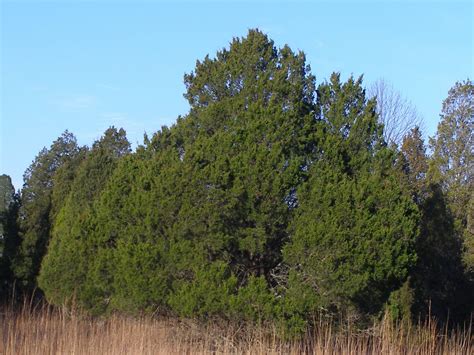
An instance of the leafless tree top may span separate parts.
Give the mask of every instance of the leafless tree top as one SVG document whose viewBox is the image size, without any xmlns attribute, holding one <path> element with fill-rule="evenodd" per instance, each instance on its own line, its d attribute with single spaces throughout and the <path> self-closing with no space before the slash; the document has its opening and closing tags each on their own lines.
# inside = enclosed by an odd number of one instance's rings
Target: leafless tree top
<svg viewBox="0 0 474 355">
<path fill-rule="evenodd" d="M 377 112 L 379 116 L 380 123 L 384 124 L 384 135 L 385 141 L 389 144 L 395 144 L 399 145 L 402 141 L 403 137 L 413 128 L 417 126 L 423 129 L 423 118 L 418 112 L 415 106 L 389 83 L 383 79 L 379 79 L 370 86 L 367 91 L 370 98 L 375 97 L 377 101 Z"/>
</svg>

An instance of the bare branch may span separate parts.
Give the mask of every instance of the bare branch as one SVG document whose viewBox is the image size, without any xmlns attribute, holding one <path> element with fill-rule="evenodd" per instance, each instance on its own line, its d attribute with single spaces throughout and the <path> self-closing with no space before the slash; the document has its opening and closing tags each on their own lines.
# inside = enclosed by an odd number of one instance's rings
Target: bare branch
<svg viewBox="0 0 474 355">
<path fill-rule="evenodd" d="M 409 100 L 404 97 L 389 83 L 382 79 L 379 79 L 370 86 L 367 91 L 369 98 L 376 98 L 377 102 L 377 112 L 379 116 L 379 120 L 384 126 L 384 135 L 385 141 L 389 144 L 393 144 L 400 145 L 404 136 L 413 128 L 416 126 L 423 128 L 423 118 L 418 112 L 416 108 Z"/>
</svg>

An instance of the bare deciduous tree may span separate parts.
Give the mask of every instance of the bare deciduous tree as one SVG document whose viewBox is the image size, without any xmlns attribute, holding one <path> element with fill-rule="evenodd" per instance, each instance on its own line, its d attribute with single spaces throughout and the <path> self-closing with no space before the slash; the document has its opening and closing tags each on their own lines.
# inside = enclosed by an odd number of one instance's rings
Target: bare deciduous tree
<svg viewBox="0 0 474 355">
<path fill-rule="evenodd" d="M 423 121 L 422 117 L 418 112 L 415 106 L 389 83 L 383 79 L 379 79 L 370 86 L 367 91 L 369 97 L 376 97 L 377 103 L 377 112 L 379 116 L 380 123 L 384 124 L 384 135 L 385 141 L 389 144 L 395 144 L 399 145 L 402 141 L 403 137 L 413 128 L 417 126 L 423 129 Z"/>
</svg>

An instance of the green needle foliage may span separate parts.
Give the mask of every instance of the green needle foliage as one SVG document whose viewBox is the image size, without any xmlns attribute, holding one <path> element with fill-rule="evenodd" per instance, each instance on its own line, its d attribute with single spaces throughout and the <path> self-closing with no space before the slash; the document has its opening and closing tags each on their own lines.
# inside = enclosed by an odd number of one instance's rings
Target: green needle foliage
<svg viewBox="0 0 474 355">
<path fill-rule="evenodd" d="M 46 252 L 49 241 L 50 227 L 50 215 L 52 206 L 51 197 L 54 186 L 54 175 L 58 169 L 69 161 L 75 158 L 79 151 L 76 139 L 72 133 L 66 131 L 54 142 L 49 149 L 43 148 L 24 174 L 24 183 L 21 193 L 21 205 L 18 220 L 19 236 L 21 243 L 13 262 L 14 275 L 18 280 L 18 287 L 28 291 L 36 288 L 36 280 L 42 260 Z"/>
<path fill-rule="evenodd" d="M 10 176 L 6 175 L 0 175 L 0 301 L 6 299 L 9 295 L 14 282 L 14 277 L 12 269 L 12 263 L 19 243 L 17 226 L 16 221 L 18 217 L 19 202 L 19 198 L 14 189 Z"/>
<path fill-rule="evenodd" d="M 90 223 L 91 205 L 98 196 L 115 167 L 119 158 L 130 152 L 130 145 L 127 140 L 123 129 L 117 130 L 112 127 L 107 130 L 99 141 L 95 142 L 92 148 L 81 160 L 67 198 L 62 207 L 56 216 L 51 229 L 51 241 L 47 255 L 42 264 L 41 273 L 39 277 L 39 285 L 48 298 L 57 303 L 63 303 L 75 296 L 82 300 L 84 289 L 84 281 L 89 265 L 88 257 L 92 251 L 91 246 L 88 242 L 88 236 L 91 229 Z"/>
<path fill-rule="evenodd" d="M 300 205 L 291 226 L 291 239 L 284 249 L 285 261 L 289 266 L 290 279 L 288 294 L 291 303 L 289 311 L 307 317 L 308 313 L 315 315 L 321 311 L 328 310 L 353 314 L 375 314 L 380 312 L 391 291 L 396 290 L 407 277 L 409 268 L 415 263 L 416 255 L 413 247 L 418 233 L 417 228 L 418 211 L 406 187 L 399 182 L 396 161 L 396 154 L 385 146 L 375 112 L 375 102 L 366 100 L 361 81 L 350 78 L 346 83 L 341 83 L 339 75 L 333 74 L 329 83 L 322 84 L 318 90 L 317 134 L 318 147 L 309 171 L 309 179 L 299 189 L 297 194 Z"/>
<path fill-rule="evenodd" d="M 14 199 L 15 192 L 10 176 L 6 175 L 0 175 L 0 214 L 1 218 L 0 231 L 0 256 L 4 255 L 4 243 L 5 227 L 6 221 L 4 221 L 12 203 L 13 203 Z"/>
<path fill-rule="evenodd" d="M 51 304 L 79 306 L 92 314 L 129 313 L 169 314 L 207 319 L 216 317 L 234 321 L 271 322 L 283 328 L 288 336 L 300 334 L 321 315 L 345 314 L 366 321 L 390 311 L 393 319 L 407 321 L 431 310 L 441 318 L 450 311 L 460 320 L 469 316 L 460 305 L 469 303 L 470 281 L 461 262 L 462 244 L 469 246 L 473 206 L 467 192 L 472 192 L 469 160 L 472 149 L 472 114 L 459 107 L 471 107 L 473 96 L 464 83 L 456 86 L 450 96 L 463 98 L 447 100 L 432 159 L 426 155 L 420 131 L 415 129 L 406 137 L 401 148 L 387 146 L 374 99 L 367 99 L 361 78 L 342 81 L 338 73 L 317 87 L 303 52 L 293 52 L 287 45 L 279 49 L 262 31 L 250 30 L 245 38 L 234 38 L 228 47 L 197 62 L 194 71 L 184 76 L 190 112 L 170 127 L 163 127 L 132 153 L 124 131 L 111 128 L 89 148 L 80 148 L 68 132 L 40 153 L 25 175 L 17 224 L 8 223 L 9 239 L 1 239 L 9 258 L 2 258 L 15 272 L 3 277 L 2 285 L 9 285 L 16 279 L 27 288 L 38 284 Z M 452 133 L 455 120 L 471 122 L 470 130 Z M 454 176 L 444 165 L 459 156 Z M 461 156 L 450 148 L 464 146 Z"/>
<path fill-rule="evenodd" d="M 410 286 L 414 289 L 413 313 L 426 315 L 426 311 L 441 319 L 449 316 L 445 310 L 449 309 L 451 319 L 463 318 L 462 313 L 468 314 L 470 305 L 466 298 L 467 293 L 465 276 L 462 261 L 462 241 L 456 233 L 453 215 L 448 206 L 447 199 L 438 183 L 430 181 L 428 173 L 429 160 L 419 128 L 415 128 L 405 136 L 401 149 L 404 162 L 404 168 L 414 202 L 418 205 L 421 215 L 419 221 L 420 234 L 416 244 L 416 250 L 418 257 L 415 268 L 411 272 Z"/>
<path fill-rule="evenodd" d="M 467 267 L 474 276 L 474 235 L 472 225 L 472 207 L 474 195 L 474 84 L 469 80 L 458 82 L 450 89 L 448 96 L 444 102 L 436 136 L 430 139 L 430 146 L 433 151 L 430 169 L 430 173 L 432 181 L 439 184 L 447 197 L 449 205 L 454 217 L 458 233 L 464 241 L 466 252 L 464 258 Z M 468 220 L 471 221 L 468 228 Z"/>
<path fill-rule="evenodd" d="M 251 31 L 246 39 L 234 39 L 229 49 L 218 53 L 215 61 L 207 58 L 196 66 L 196 71 L 185 77 L 192 112 L 170 129 L 163 128 L 142 151 L 120 164 L 94 208 L 93 231 L 88 235 L 97 247 L 97 255 L 92 263 L 94 270 L 89 283 L 101 290 L 103 304 L 112 309 L 146 309 L 152 307 L 165 307 L 185 315 L 204 315 L 225 313 L 238 296 L 238 288 L 246 285 L 251 277 L 261 277 L 271 283 L 270 270 L 281 261 L 281 248 L 287 238 L 287 230 L 292 208 L 292 194 L 303 175 L 304 154 L 308 144 L 303 133 L 311 125 L 313 104 L 313 78 L 308 72 L 303 53 L 294 54 L 288 47 L 276 49 L 272 41 L 259 31 Z"/>
</svg>

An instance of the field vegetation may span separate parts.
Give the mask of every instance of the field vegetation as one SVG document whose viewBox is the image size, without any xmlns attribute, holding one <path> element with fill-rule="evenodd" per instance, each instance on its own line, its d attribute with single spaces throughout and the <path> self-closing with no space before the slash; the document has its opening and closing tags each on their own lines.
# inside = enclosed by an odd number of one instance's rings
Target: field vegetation
<svg viewBox="0 0 474 355">
<path fill-rule="evenodd" d="M 378 86 L 371 96 L 361 77 L 342 78 L 338 72 L 318 84 L 303 52 L 277 45 L 260 30 L 250 30 L 245 38 L 234 38 L 228 47 L 197 61 L 194 71 L 183 76 L 190 110 L 170 127 L 161 127 L 133 150 L 123 128 L 110 127 L 90 146 L 79 146 L 73 133 L 66 131 L 48 147 L 41 150 L 25 173 L 22 190 L 15 192 L 8 175 L 0 176 L 0 303 L 5 304 L 2 315 L 2 339 L 7 353 L 148 353 L 215 352 L 242 353 L 354 352 L 399 353 L 454 353 L 471 351 L 471 321 L 474 304 L 474 87 L 469 79 L 454 83 L 443 103 L 437 133 L 425 143 L 416 111 L 397 95 L 387 95 L 388 86 Z M 39 307 L 22 307 L 17 311 L 10 305 L 32 297 Z"/>
<path fill-rule="evenodd" d="M 317 327 L 295 339 L 288 339 L 277 329 L 269 325 L 238 325 L 230 323 L 208 322 L 204 324 L 195 320 L 170 318 L 166 319 L 158 319 L 149 316 L 131 317 L 116 315 L 102 319 L 63 310 L 47 306 L 33 307 L 26 303 L 21 309 L 3 308 L 0 316 L 1 322 L 0 333 L 0 353 L 7 355 L 20 354 L 201 354 L 391 354 L 469 354 L 474 351 L 471 326 L 449 330 L 438 326 L 435 321 L 426 321 L 415 327 L 409 323 L 394 323 L 386 317 L 363 331 L 350 321 L 336 326 L 330 319 L 320 320 Z"/>
</svg>

